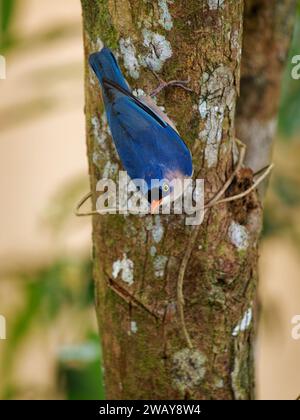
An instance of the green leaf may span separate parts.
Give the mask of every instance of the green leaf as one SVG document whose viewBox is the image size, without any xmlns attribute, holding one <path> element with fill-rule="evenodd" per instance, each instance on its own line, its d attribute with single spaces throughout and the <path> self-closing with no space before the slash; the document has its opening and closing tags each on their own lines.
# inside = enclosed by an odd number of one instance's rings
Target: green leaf
<svg viewBox="0 0 300 420">
<path fill-rule="evenodd" d="M 0 0 L 0 48 L 4 48 L 9 41 L 11 24 L 17 0 Z"/>
</svg>

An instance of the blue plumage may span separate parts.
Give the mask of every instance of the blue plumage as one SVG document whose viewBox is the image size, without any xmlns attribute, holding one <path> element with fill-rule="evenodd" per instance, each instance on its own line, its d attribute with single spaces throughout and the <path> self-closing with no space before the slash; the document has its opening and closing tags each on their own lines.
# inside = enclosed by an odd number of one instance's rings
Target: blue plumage
<svg viewBox="0 0 300 420">
<path fill-rule="evenodd" d="M 160 112 L 156 112 L 156 105 L 138 99 L 132 95 L 130 87 L 123 76 L 114 56 L 110 50 L 106 47 L 90 56 L 90 64 L 98 78 L 102 89 L 104 102 L 108 121 L 114 142 L 123 165 L 131 179 L 145 179 L 149 190 L 144 192 L 149 193 L 151 186 L 151 179 L 167 179 L 170 183 L 174 177 L 190 177 L 193 171 L 190 151 L 175 129 L 170 124 L 170 120 Z"/>
</svg>

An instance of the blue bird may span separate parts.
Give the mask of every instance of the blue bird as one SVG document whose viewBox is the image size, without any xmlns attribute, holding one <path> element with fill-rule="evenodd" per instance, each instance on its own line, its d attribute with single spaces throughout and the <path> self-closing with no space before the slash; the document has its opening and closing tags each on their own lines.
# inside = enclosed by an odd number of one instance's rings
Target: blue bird
<svg viewBox="0 0 300 420">
<path fill-rule="evenodd" d="M 174 125 L 167 115 L 161 111 L 150 97 L 146 96 L 138 98 L 133 95 L 132 91 L 124 77 L 113 54 L 109 48 L 105 47 L 100 51 L 90 55 L 89 62 L 99 81 L 102 89 L 102 94 L 108 122 L 117 151 L 123 166 L 132 180 L 140 179 L 145 181 L 145 187 L 142 192 L 148 200 L 151 206 L 151 212 L 155 211 L 159 206 L 163 205 L 166 197 L 174 201 L 178 196 L 171 197 L 175 194 L 173 182 L 177 179 L 183 180 L 192 176 L 193 170 L 191 153 L 177 131 Z M 159 180 L 154 182 L 150 180 Z"/>
</svg>

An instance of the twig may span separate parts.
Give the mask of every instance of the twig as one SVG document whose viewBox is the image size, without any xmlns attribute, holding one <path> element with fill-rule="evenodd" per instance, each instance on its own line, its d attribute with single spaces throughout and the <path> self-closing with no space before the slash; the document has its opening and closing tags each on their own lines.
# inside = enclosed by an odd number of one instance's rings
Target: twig
<svg viewBox="0 0 300 420">
<path fill-rule="evenodd" d="M 128 304 L 137 307 L 144 309 L 147 313 L 154 317 L 157 320 L 162 320 L 161 317 L 145 304 L 138 299 L 129 291 L 123 286 L 120 286 L 117 282 L 113 280 L 108 276 L 107 275 L 108 279 L 106 283 L 108 287 L 113 291 L 120 297 Z"/>
<path fill-rule="evenodd" d="M 188 346 L 190 349 L 194 347 L 193 346 L 191 339 L 186 327 L 184 311 L 184 307 L 185 303 L 183 291 L 183 283 L 187 265 L 189 260 L 196 240 L 199 232 L 200 224 L 194 228 L 194 229 L 191 235 L 189 243 L 180 266 L 177 282 L 177 302 L 179 315 L 182 331 Z"/>
<path fill-rule="evenodd" d="M 252 186 L 243 192 L 239 194 L 219 200 L 212 205 L 217 205 L 223 203 L 234 201 L 242 198 L 248 195 L 260 185 L 263 180 L 267 177 L 274 167 L 274 164 L 270 164 L 265 170 L 265 171 L 255 182 Z M 207 208 L 211 207 L 213 206 L 209 204 L 204 207 Z"/>
<path fill-rule="evenodd" d="M 88 199 L 92 197 L 92 192 L 89 192 L 80 200 L 76 207 L 75 211 L 75 215 L 79 217 L 91 216 L 96 215 L 107 214 L 111 211 L 112 212 L 116 212 L 117 210 L 117 208 L 106 208 L 102 210 L 94 210 L 87 212 L 80 212 L 81 207 L 83 206 Z"/>
<path fill-rule="evenodd" d="M 154 97 L 164 89 L 171 86 L 179 87 L 187 91 L 192 92 L 194 91 L 186 86 L 190 81 L 190 77 L 186 80 L 172 80 L 167 82 L 162 79 L 150 66 L 149 69 L 154 76 L 155 76 L 159 83 L 158 87 L 154 90 L 151 92 L 149 96 L 153 98 Z"/>
<path fill-rule="evenodd" d="M 93 215 L 97 213 L 97 211 L 93 211 L 87 212 L 84 213 L 80 212 L 81 207 L 83 206 L 88 199 L 92 197 L 92 192 L 89 192 L 80 200 L 76 207 L 75 211 L 75 215 L 79 217 L 89 216 Z"/>
</svg>

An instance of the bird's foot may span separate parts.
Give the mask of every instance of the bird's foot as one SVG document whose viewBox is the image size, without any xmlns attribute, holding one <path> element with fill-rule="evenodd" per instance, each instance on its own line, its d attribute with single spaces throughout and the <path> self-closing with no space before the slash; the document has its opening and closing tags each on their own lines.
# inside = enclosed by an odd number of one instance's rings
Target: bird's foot
<svg viewBox="0 0 300 420">
<path fill-rule="evenodd" d="M 189 81 L 190 83 L 190 78 L 187 79 L 189 80 L 172 80 L 167 82 L 162 79 L 156 72 L 151 69 L 150 69 L 153 74 L 159 82 L 159 83 L 158 87 L 151 92 L 150 95 L 152 97 L 156 96 L 159 93 L 166 88 L 172 86 L 179 87 L 187 91 L 192 92 L 193 90 L 188 87 Z"/>
</svg>

